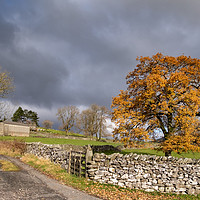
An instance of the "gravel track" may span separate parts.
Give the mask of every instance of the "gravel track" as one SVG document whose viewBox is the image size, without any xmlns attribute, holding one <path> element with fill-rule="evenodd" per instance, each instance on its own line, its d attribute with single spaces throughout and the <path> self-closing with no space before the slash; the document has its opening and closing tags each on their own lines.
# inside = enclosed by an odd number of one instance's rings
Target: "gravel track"
<svg viewBox="0 0 200 200">
<path fill-rule="evenodd" d="M 0 200 L 99 200 L 99 198 L 94 197 L 73 188 L 61 184 L 57 181 L 48 177 L 29 166 L 17 159 L 6 156 L 0 155 L 0 160 L 7 160 L 18 166 L 20 169 L 20 171 L 12 172 L 6 172 L 0 171 Z"/>
</svg>

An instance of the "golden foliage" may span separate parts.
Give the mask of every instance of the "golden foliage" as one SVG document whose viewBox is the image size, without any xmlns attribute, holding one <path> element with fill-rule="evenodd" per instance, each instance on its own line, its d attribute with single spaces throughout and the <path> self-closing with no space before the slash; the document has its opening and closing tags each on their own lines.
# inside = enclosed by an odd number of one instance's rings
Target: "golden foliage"
<svg viewBox="0 0 200 200">
<path fill-rule="evenodd" d="M 198 131 L 199 121 L 196 113 L 199 113 L 200 97 L 200 60 L 195 58 L 188 57 L 183 55 L 178 57 L 166 56 L 159 53 L 150 57 L 139 57 L 136 59 L 140 62 L 133 71 L 126 76 L 128 87 L 126 91 L 121 91 L 119 95 L 113 98 L 112 106 L 113 110 L 113 120 L 116 124 L 117 127 L 114 131 L 115 138 L 120 139 L 126 146 L 133 146 L 136 141 L 149 139 L 149 135 L 154 134 L 159 131 L 162 131 L 165 140 L 162 144 L 161 150 L 166 151 L 175 151 L 179 152 L 191 150 L 199 150 L 199 129 Z"/>
</svg>

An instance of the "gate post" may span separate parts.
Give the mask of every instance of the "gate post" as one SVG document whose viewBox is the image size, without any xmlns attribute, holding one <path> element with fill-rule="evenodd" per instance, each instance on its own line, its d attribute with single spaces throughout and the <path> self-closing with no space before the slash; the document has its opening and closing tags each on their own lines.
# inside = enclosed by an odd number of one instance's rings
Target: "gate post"
<svg viewBox="0 0 200 200">
<path fill-rule="evenodd" d="M 70 148 L 69 155 L 69 159 L 68 163 L 69 161 L 68 166 L 68 173 L 71 174 L 71 154 L 72 148 Z"/>
<path fill-rule="evenodd" d="M 86 151 L 85 162 L 85 167 L 86 165 L 85 173 L 86 179 L 88 177 L 87 168 L 87 164 L 90 160 L 91 162 L 93 157 L 93 152 L 91 147 L 89 144 Z"/>
</svg>

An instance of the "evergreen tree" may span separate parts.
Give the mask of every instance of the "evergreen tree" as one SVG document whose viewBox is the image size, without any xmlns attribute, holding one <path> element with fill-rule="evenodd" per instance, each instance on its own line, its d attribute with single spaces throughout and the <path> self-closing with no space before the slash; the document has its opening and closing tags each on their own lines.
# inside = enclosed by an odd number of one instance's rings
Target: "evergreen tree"
<svg viewBox="0 0 200 200">
<path fill-rule="evenodd" d="M 38 122 L 39 120 L 38 114 L 37 113 L 30 110 L 25 109 L 24 111 L 20 106 L 13 115 L 12 120 L 12 121 L 17 122 L 28 123 L 28 121 L 32 121 L 31 122 L 36 124 L 36 126 L 39 126 Z"/>
<path fill-rule="evenodd" d="M 31 120 L 32 122 L 36 124 L 36 126 L 39 126 L 38 121 L 39 121 L 39 117 L 38 117 L 37 113 L 30 110 L 29 112 L 28 110 L 28 114 L 27 119 Z"/>
<path fill-rule="evenodd" d="M 22 108 L 20 106 L 13 115 L 12 120 L 12 121 L 17 122 L 24 122 L 25 118 L 24 116 L 24 112 Z"/>
</svg>

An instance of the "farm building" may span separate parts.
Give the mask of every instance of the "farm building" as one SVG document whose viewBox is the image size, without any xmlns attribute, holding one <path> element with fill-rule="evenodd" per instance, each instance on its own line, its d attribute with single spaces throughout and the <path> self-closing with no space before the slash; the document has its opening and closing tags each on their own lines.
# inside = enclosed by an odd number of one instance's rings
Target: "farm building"
<svg viewBox="0 0 200 200">
<path fill-rule="evenodd" d="M 22 123 L 12 122 L 7 121 L 3 122 L 0 122 L 0 135 L 3 136 L 22 136 L 29 137 L 30 133 L 30 126 Z"/>
</svg>

